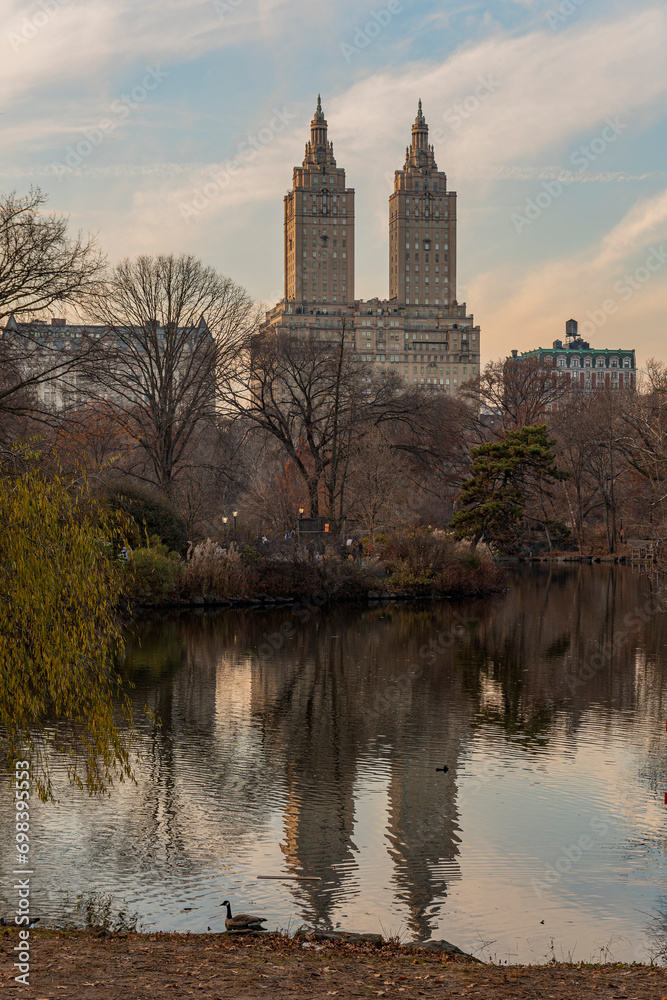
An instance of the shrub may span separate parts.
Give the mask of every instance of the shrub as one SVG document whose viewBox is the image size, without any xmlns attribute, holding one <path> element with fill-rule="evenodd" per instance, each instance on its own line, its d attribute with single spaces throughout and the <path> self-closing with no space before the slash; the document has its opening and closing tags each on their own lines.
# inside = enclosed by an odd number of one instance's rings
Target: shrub
<svg viewBox="0 0 667 1000">
<path fill-rule="evenodd" d="M 183 519 L 166 498 L 138 489 L 125 488 L 111 491 L 107 500 L 112 506 L 131 518 L 136 525 L 136 530 L 131 544 L 140 545 L 146 535 L 158 537 L 167 548 L 185 555 L 188 543 L 186 527 Z"/>
<path fill-rule="evenodd" d="M 129 597 L 141 603 L 159 602 L 175 594 L 177 587 L 177 581 L 181 571 L 181 562 L 177 553 L 169 551 L 166 545 L 159 543 L 154 535 L 149 546 L 132 551 L 127 567 L 129 576 Z"/>
<path fill-rule="evenodd" d="M 392 587 L 429 590 L 452 594 L 476 594 L 496 589 L 501 585 L 502 575 L 488 547 L 480 544 L 473 550 L 467 542 L 457 542 L 448 533 L 439 530 L 417 529 L 399 533 L 390 537 L 384 542 L 382 555 L 386 562 Z"/>
<path fill-rule="evenodd" d="M 214 540 L 209 539 L 188 548 L 186 562 L 179 581 L 179 590 L 183 596 L 202 596 L 210 594 L 222 597 L 241 596 L 251 592 L 256 582 L 256 573 L 244 563 L 241 553 L 235 543 L 231 543 L 228 549 L 223 549 Z"/>
</svg>

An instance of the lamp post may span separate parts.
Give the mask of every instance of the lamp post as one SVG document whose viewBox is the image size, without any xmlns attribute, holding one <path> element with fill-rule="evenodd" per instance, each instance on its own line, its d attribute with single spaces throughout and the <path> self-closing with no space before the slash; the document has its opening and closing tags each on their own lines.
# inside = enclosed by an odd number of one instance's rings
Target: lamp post
<svg viewBox="0 0 667 1000">
<path fill-rule="evenodd" d="M 233 510 L 234 526 L 234 541 L 236 544 L 237 536 L 237 518 L 238 512 L 237 510 Z"/>
<path fill-rule="evenodd" d="M 222 520 L 224 528 L 224 542 L 226 548 L 227 542 L 227 527 L 228 517 L 223 515 Z"/>
<path fill-rule="evenodd" d="M 299 517 L 299 521 L 297 525 L 297 534 L 300 541 L 301 522 L 303 518 L 304 511 L 304 507 L 298 507 Z"/>
</svg>

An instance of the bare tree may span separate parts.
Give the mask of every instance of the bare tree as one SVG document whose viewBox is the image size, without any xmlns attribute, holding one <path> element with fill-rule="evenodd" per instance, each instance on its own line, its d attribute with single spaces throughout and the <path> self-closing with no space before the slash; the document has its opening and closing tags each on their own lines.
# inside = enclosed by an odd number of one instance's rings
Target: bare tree
<svg viewBox="0 0 667 1000">
<path fill-rule="evenodd" d="M 472 414 L 469 403 L 457 397 L 433 393 L 422 400 L 417 420 L 390 426 L 388 430 L 393 449 L 403 461 L 402 468 L 412 484 L 408 492 L 411 507 L 426 521 L 444 527 L 449 523 L 461 485 L 468 475 L 470 468 L 470 449 L 475 442 L 470 424 L 476 422 L 476 414 Z"/>
<path fill-rule="evenodd" d="M 489 362 L 481 374 L 465 383 L 460 389 L 460 396 L 472 403 L 476 413 L 480 414 L 485 405 L 500 417 L 500 431 L 515 430 L 543 422 L 545 413 L 567 395 L 569 387 L 566 377 L 559 375 L 556 369 L 547 368 L 539 358 L 511 358 Z"/>
<path fill-rule="evenodd" d="M 47 215 L 40 211 L 47 199 L 39 188 L 32 188 L 27 196 L 18 197 L 15 192 L 0 198 L 0 322 L 12 314 L 19 317 L 46 310 L 55 304 L 80 304 L 84 295 L 97 287 L 105 262 L 94 237 L 84 238 L 81 233 L 72 238 L 68 234 L 68 220 L 55 214 Z"/>
<path fill-rule="evenodd" d="M 557 456 L 569 475 L 569 479 L 561 481 L 560 486 L 573 532 L 581 553 L 585 542 L 587 520 L 603 506 L 603 501 L 592 472 L 593 454 L 597 446 L 595 421 L 591 413 L 595 399 L 591 393 L 584 393 L 576 389 L 561 403 L 556 419 L 550 420 L 550 432 L 554 434 L 557 442 Z"/>
<path fill-rule="evenodd" d="M 611 553 L 615 553 L 618 539 L 618 515 L 621 496 L 620 487 L 628 477 L 628 467 L 625 459 L 627 432 L 623 419 L 626 392 L 605 387 L 595 393 L 589 404 L 591 443 L 589 458 L 590 476 L 600 496 L 605 514 L 605 524 L 608 548 Z"/>
<path fill-rule="evenodd" d="M 407 524 L 413 519 L 406 510 L 408 495 L 415 492 L 414 480 L 408 475 L 408 457 L 394 449 L 376 428 L 360 442 L 351 460 L 349 473 L 348 500 L 348 515 L 361 523 L 373 542 L 378 528 L 388 529 Z"/>
<path fill-rule="evenodd" d="M 667 365 L 654 359 L 649 359 L 641 391 L 624 394 L 624 419 L 626 427 L 625 453 L 637 491 L 641 496 L 644 521 L 651 525 L 651 531 L 664 527 L 667 517 Z"/>
<path fill-rule="evenodd" d="M 256 308 L 245 290 L 190 255 L 160 257 L 143 256 L 117 264 L 101 292 L 90 301 L 90 312 L 106 331 L 103 363 L 88 373 L 96 393 L 114 404 L 115 420 L 135 446 L 137 462 L 129 468 L 135 476 L 154 482 L 169 495 L 177 475 L 187 467 L 187 452 L 194 435 L 203 423 L 213 420 L 216 407 L 216 373 L 233 378 L 240 354 L 256 321 Z"/>
<path fill-rule="evenodd" d="M 310 337 L 302 338 L 286 334 L 261 334 L 254 339 L 246 355 L 243 369 L 226 385 L 225 399 L 257 429 L 272 436 L 280 445 L 286 458 L 292 462 L 302 480 L 312 517 L 323 511 L 334 522 L 344 514 L 348 464 L 357 444 L 374 429 L 394 423 L 411 423 L 419 411 L 420 399 L 411 393 L 404 393 L 402 380 L 397 376 L 374 371 L 371 364 L 361 361 L 346 341 L 344 319 L 336 339 L 325 342 Z"/>
<path fill-rule="evenodd" d="M 76 344 L 66 345 L 58 330 L 36 322 L 21 322 L 56 305 L 80 306 L 85 297 L 98 288 L 105 262 L 94 237 L 69 236 L 67 219 L 41 211 L 47 197 L 36 187 L 21 198 L 14 192 L 0 198 L 0 325 L 10 316 L 10 320 L 0 339 L 0 413 L 17 415 L 46 415 L 49 409 L 40 403 L 40 390 L 49 383 L 73 384 L 83 359 L 91 359 L 98 345 L 80 329 Z"/>
</svg>

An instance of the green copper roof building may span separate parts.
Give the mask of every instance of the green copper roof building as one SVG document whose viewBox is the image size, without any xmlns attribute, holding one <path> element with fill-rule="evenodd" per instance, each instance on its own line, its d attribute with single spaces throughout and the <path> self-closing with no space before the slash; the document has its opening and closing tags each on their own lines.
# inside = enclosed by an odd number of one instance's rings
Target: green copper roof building
<svg viewBox="0 0 667 1000">
<path fill-rule="evenodd" d="M 566 338 L 564 343 L 560 340 L 555 340 L 550 348 L 539 348 L 519 354 L 516 350 L 512 352 L 513 357 L 528 358 L 539 358 L 545 366 L 555 368 L 560 374 L 571 382 L 579 384 L 582 389 L 591 390 L 605 386 L 613 388 L 636 388 L 636 362 L 635 351 L 630 349 L 593 347 L 579 336 L 577 320 L 571 319 L 566 322 Z"/>
</svg>

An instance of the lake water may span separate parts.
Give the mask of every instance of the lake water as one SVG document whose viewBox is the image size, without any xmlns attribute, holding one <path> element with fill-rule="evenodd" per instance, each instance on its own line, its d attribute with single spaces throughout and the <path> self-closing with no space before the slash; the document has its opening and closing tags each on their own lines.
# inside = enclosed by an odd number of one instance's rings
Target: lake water
<svg viewBox="0 0 667 1000">
<path fill-rule="evenodd" d="M 110 892 L 115 906 L 137 911 L 145 928 L 199 932 L 224 928 L 221 901 L 267 915 L 269 928 L 295 929 L 299 925 L 399 934 L 404 940 L 445 938 L 487 960 L 541 962 L 551 958 L 645 960 L 666 942 L 655 926 L 667 923 L 667 617 L 660 609 L 660 581 L 629 567 L 551 565 L 510 569 L 507 593 L 483 601 L 371 607 L 342 606 L 294 614 L 292 609 L 153 614 L 137 623 L 127 653 L 137 712 L 147 703 L 163 721 L 160 733 L 142 729 L 135 784 L 114 788 L 109 799 L 93 800 L 61 784 L 59 805 L 34 805 L 32 819 L 34 908 L 54 923 L 71 917 L 76 896 Z M 7 837 L 0 850 L 4 875 L 0 902 L 5 912 L 15 907 L 8 873 L 13 866 Z M 258 875 L 302 875 L 320 880 L 259 880 Z M 9 794 L 1 802 L 3 828 L 9 829 Z"/>
</svg>

